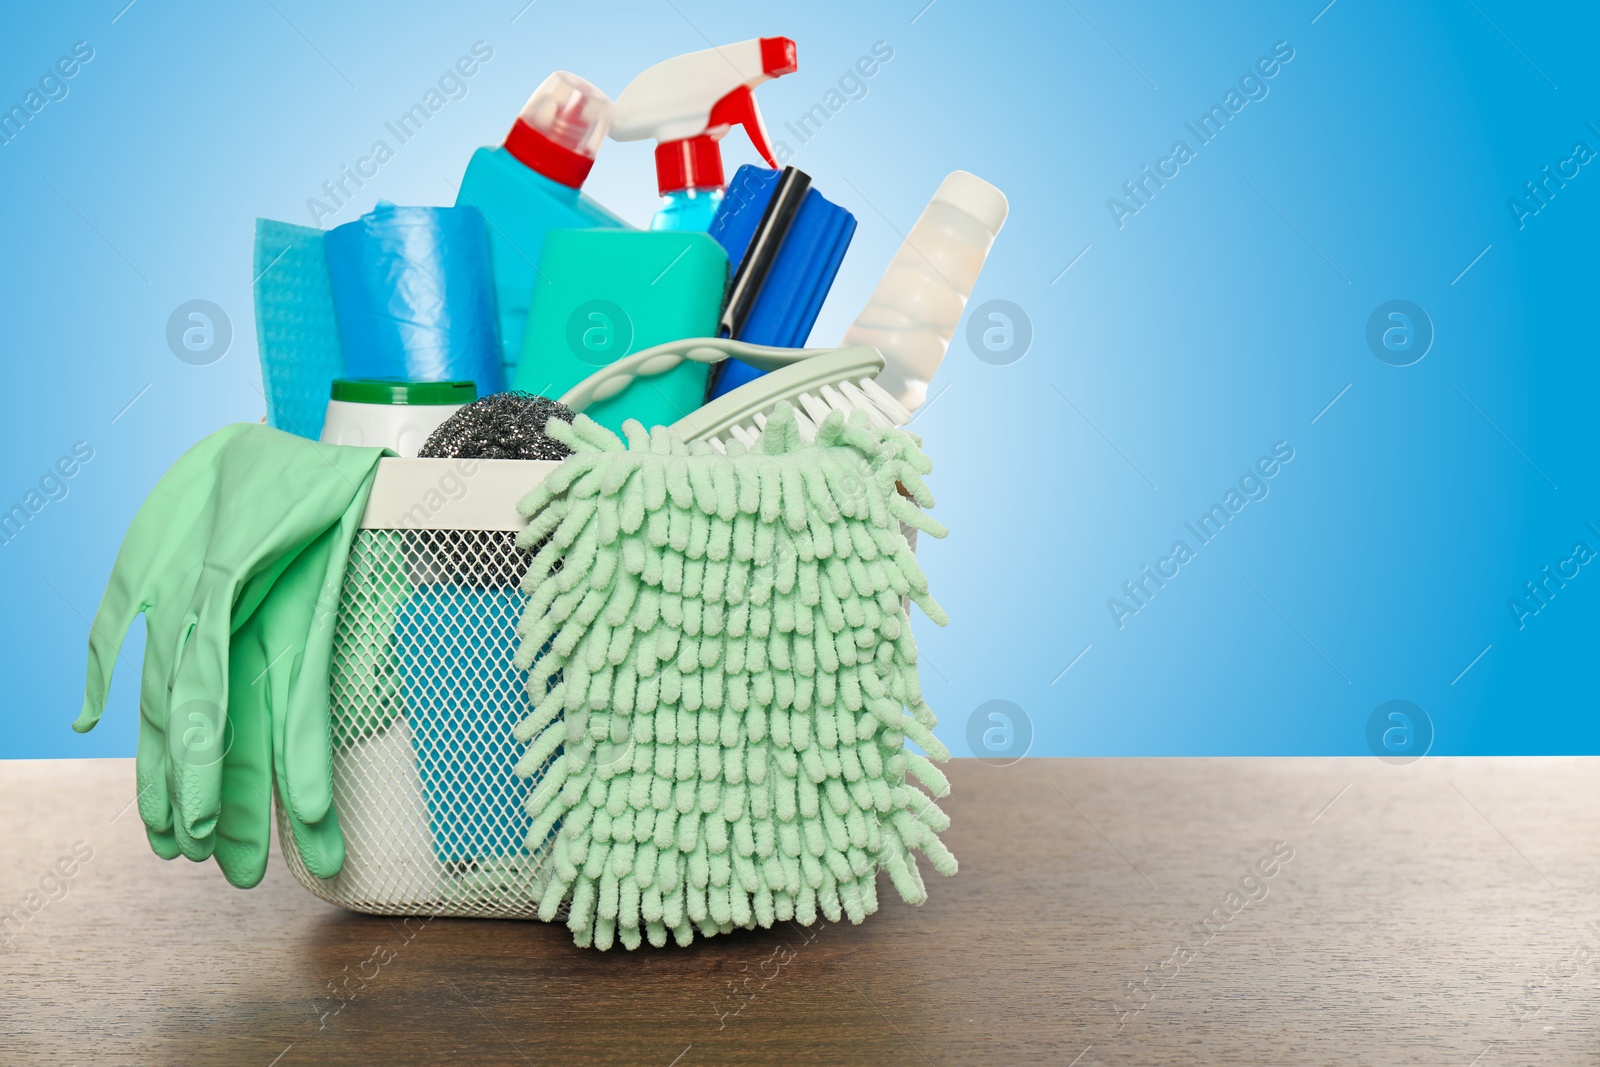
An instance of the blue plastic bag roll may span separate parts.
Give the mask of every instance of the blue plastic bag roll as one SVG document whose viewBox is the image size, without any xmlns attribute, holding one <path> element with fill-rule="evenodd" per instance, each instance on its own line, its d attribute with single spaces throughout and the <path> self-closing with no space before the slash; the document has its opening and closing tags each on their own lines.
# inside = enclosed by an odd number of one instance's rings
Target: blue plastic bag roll
<svg viewBox="0 0 1600 1067">
<path fill-rule="evenodd" d="M 411 381 L 473 380 L 482 396 L 504 389 L 486 224 L 477 209 L 470 207 L 400 207 L 381 202 L 373 212 L 326 234 L 327 263 L 344 360 L 344 377 L 401 379 Z"/>
</svg>

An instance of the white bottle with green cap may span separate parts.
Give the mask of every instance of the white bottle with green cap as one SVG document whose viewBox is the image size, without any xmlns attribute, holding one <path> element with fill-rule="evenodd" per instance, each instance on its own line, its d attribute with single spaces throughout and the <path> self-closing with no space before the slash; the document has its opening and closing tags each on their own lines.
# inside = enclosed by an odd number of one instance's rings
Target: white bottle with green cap
<svg viewBox="0 0 1600 1067">
<path fill-rule="evenodd" d="M 418 382 L 382 379 L 337 379 L 332 383 L 331 396 L 320 440 L 324 443 L 389 448 L 402 458 L 415 458 L 434 430 L 454 413 L 478 398 L 473 381 Z"/>
</svg>

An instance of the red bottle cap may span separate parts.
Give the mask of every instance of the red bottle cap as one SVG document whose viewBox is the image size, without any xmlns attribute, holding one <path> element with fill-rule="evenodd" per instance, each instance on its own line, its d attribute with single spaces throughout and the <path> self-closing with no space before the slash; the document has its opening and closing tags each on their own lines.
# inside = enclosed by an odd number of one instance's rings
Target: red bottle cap
<svg viewBox="0 0 1600 1067">
<path fill-rule="evenodd" d="M 688 189 L 721 188 L 726 182 L 720 149 L 715 138 L 709 134 L 701 134 L 693 137 L 658 144 L 655 153 L 659 192 L 662 196 Z"/>
<path fill-rule="evenodd" d="M 504 143 L 506 150 L 522 163 L 548 178 L 573 188 L 581 187 L 593 167 L 595 160 L 557 143 L 519 118 L 514 124 Z"/>
<path fill-rule="evenodd" d="M 558 71 L 546 79 L 527 102 L 504 142 L 507 151 L 526 166 L 555 181 L 573 188 L 580 187 L 592 168 L 595 157 L 608 129 L 612 102 L 603 92 L 583 79 L 564 71 Z"/>
</svg>

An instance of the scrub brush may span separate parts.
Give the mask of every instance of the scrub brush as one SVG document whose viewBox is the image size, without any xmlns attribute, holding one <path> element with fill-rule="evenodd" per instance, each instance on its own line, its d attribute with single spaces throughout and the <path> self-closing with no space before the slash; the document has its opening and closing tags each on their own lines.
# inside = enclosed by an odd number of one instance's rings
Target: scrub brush
<svg viewBox="0 0 1600 1067">
<path fill-rule="evenodd" d="M 732 358 L 770 372 L 710 402 L 672 425 L 673 431 L 687 441 L 705 441 L 721 453 L 734 443 L 750 447 L 779 403 L 793 404 L 796 425 L 804 443 L 814 441 L 819 425 L 830 411 L 864 411 L 873 429 L 905 426 L 913 415 L 874 380 L 885 364 L 882 355 L 871 345 L 834 349 L 795 349 L 760 346 L 715 337 L 667 342 L 620 360 L 581 382 L 561 398 L 561 404 L 580 412 L 589 404 L 622 391 L 637 378 L 662 373 L 687 360 L 710 363 Z"/>
</svg>

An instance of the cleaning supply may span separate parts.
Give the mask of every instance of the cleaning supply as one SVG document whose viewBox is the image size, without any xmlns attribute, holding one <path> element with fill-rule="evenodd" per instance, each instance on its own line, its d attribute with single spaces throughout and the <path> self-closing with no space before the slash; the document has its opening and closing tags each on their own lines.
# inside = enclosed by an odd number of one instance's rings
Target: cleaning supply
<svg viewBox="0 0 1600 1067">
<path fill-rule="evenodd" d="M 763 347 L 722 338 L 698 338 L 664 344 L 635 354 L 590 376 L 561 397 L 561 402 L 576 411 L 585 411 L 597 400 L 634 386 L 637 378 L 666 372 L 683 360 L 711 364 L 735 358 L 763 373 L 761 377 L 685 415 L 670 427 L 689 441 L 705 441 L 720 452 L 736 446 L 752 447 L 775 409 L 784 402 L 798 407 L 793 416 L 803 440 L 812 441 L 820 424 L 832 410 L 848 416 L 859 410 L 875 430 L 904 426 L 912 415 L 873 380 L 885 365 L 881 354 L 871 346 L 837 349 L 795 349 Z"/>
<path fill-rule="evenodd" d="M 414 458 L 431 434 L 457 412 L 476 399 L 476 387 L 472 381 L 411 382 L 376 379 L 335 379 L 320 439 L 322 443 L 388 448 L 402 458 Z"/>
<path fill-rule="evenodd" d="M 673 425 L 688 440 L 705 440 L 719 451 L 727 451 L 736 444 L 753 448 L 776 407 L 787 404 L 795 406 L 794 416 L 802 441 L 814 440 L 823 421 L 834 411 L 846 415 L 859 411 L 873 429 L 904 426 L 912 415 L 874 381 L 883 368 L 883 357 L 870 345 L 822 352 L 809 359 L 775 369 L 705 405 Z"/>
<path fill-rule="evenodd" d="M 570 454 L 570 449 L 547 435 L 546 428 L 550 420 L 571 422 L 575 413 L 557 401 L 527 393 L 505 392 L 483 398 L 458 411 L 436 429 L 419 452 L 423 458 L 449 458 L 537 460 L 561 460 Z"/>
<path fill-rule="evenodd" d="M 247 888 L 261 879 L 267 855 L 271 796 L 275 788 L 302 858 L 318 877 L 332 877 L 343 863 L 343 846 L 332 802 L 328 672 L 335 616 L 346 562 L 381 450 L 325 446 L 263 426 L 239 423 L 216 432 L 185 453 L 152 491 L 129 527 L 91 630 L 84 705 L 73 729 L 92 730 L 104 710 L 114 660 L 136 615 L 145 614 L 147 637 L 141 688 L 141 727 L 136 761 L 139 809 L 153 850 L 163 857 L 215 858 L 232 884 Z"/>
<path fill-rule="evenodd" d="M 437 428 L 419 454 L 426 458 L 441 458 L 554 461 L 564 459 L 571 450 L 545 433 L 550 420 L 571 422 L 574 412 L 555 401 L 525 393 L 507 392 L 486 397 L 466 407 Z M 445 551 L 435 551 L 442 580 L 483 587 L 506 583 L 500 569 L 503 530 L 461 530 Z"/>
<path fill-rule="evenodd" d="M 532 710 L 514 729 L 528 745 L 517 771 L 530 775 L 559 752 L 527 799 L 530 850 L 555 830 L 538 909 L 545 922 L 567 909 L 566 923 L 579 946 L 636 948 L 785 922 L 861 921 L 877 907 L 876 875 L 883 869 L 903 899 L 917 905 L 928 896 L 912 850 L 921 851 L 941 874 L 955 874 L 956 861 L 937 836 L 950 821 L 912 779 L 942 797 L 949 785 L 931 761 L 949 757 L 921 691 L 905 597 L 942 625 L 947 621 L 898 526 L 902 521 L 941 537 L 944 529 L 920 510 L 933 504 L 922 476 L 932 468 L 908 432 L 869 429 L 863 416 L 830 415 L 812 445 L 801 442 L 791 407 L 778 407 L 756 449 L 723 455 L 664 429 L 626 425 L 627 444 L 584 417 L 551 429 L 576 452 L 518 505 L 529 520 L 519 545 L 546 543 L 529 564 L 518 666 L 528 667 Z"/>
<path fill-rule="evenodd" d="M 343 375 L 343 355 L 329 282 L 324 230 L 257 218 L 254 251 L 254 296 L 263 391 L 269 426 L 315 440 L 320 436 L 332 380 Z"/>
<path fill-rule="evenodd" d="M 230 865 L 227 848 L 238 849 L 237 867 L 246 855 L 259 865 L 266 849 L 266 807 L 260 800 L 273 782 L 296 850 L 310 870 L 327 873 L 341 870 L 346 852 L 331 785 L 329 691 L 332 637 L 347 558 L 371 482 L 370 468 L 356 495 L 339 519 L 288 564 L 256 609 L 234 633 L 228 655 L 227 721 L 222 733 L 229 748 L 220 784 L 215 855 L 226 874 Z M 209 702 L 203 673 L 193 691 L 182 688 L 184 668 L 181 663 L 171 690 L 178 719 L 195 725 L 193 704 Z M 180 822 L 179 843 L 204 820 L 209 798 L 205 774 L 195 783 L 178 779 L 189 803 L 199 812 L 200 823 Z M 269 729 L 270 744 L 241 742 L 250 734 L 239 725 L 253 720 Z M 245 782 L 230 783 L 226 762 L 246 764 L 258 770 Z M 242 812 L 251 814 L 249 837 L 229 828 Z M 247 888 L 260 878 L 260 867 L 252 865 L 250 879 L 234 883 Z M 247 591 L 237 603 L 248 606 L 253 596 Z M 204 566 L 216 568 L 217 562 L 209 558 Z M 198 624 L 207 622 L 202 608 Z"/>
<path fill-rule="evenodd" d="M 743 332 L 750 314 L 783 244 L 811 187 L 810 176 L 792 167 L 785 167 L 734 270 L 725 307 L 719 323 L 718 336 L 746 340 Z"/>
<path fill-rule="evenodd" d="M 760 345 L 797 348 L 805 345 L 855 231 L 857 222 L 851 213 L 825 199 L 815 188 L 809 188 L 779 243 L 763 285 L 758 288 L 747 314 L 730 336 Z M 736 173 L 709 232 L 727 250 L 731 265 L 742 272 L 748 252 L 778 204 L 777 194 L 783 189 L 783 174 L 745 164 Z M 759 370 L 731 359 L 716 372 L 711 397 L 719 397 L 759 376 Z"/>
<path fill-rule="evenodd" d="M 413 591 L 406 559 L 416 537 L 410 530 L 364 530 L 353 542 L 347 564 L 346 583 L 351 599 L 340 600 L 341 625 L 335 629 L 330 670 L 332 689 L 345 713 L 332 718 L 333 743 L 339 750 L 385 730 L 404 711 L 392 653 L 397 615 Z"/>
<path fill-rule="evenodd" d="M 998 188 L 966 171 L 954 171 L 945 178 L 896 253 L 868 303 L 845 335 L 843 345 L 874 345 L 884 354 L 885 368 L 878 382 L 913 413 L 925 402 L 928 386 L 942 359 L 991 246 L 1008 216 L 1008 201 Z"/>
<path fill-rule="evenodd" d="M 352 545 L 337 618 L 329 680 L 335 796 L 348 857 L 334 881 L 314 880 L 307 873 L 295 872 L 326 900 L 357 899 L 383 914 L 412 914 L 420 902 L 438 901 L 447 882 L 433 851 L 429 811 L 402 692 L 396 639 L 400 613 L 413 592 L 407 561 L 430 534 L 413 529 L 370 529 L 364 524 Z M 380 463 L 368 509 L 378 500 L 384 465 Z M 293 871 L 300 866 L 298 851 L 289 846 L 283 849 Z"/>
<path fill-rule="evenodd" d="M 529 819 L 519 806 L 524 790 L 511 770 L 521 752 L 510 729 L 526 712 L 525 675 L 512 668 L 509 656 L 481 664 L 479 650 L 500 643 L 511 648 L 522 599 L 503 566 L 512 533 L 498 530 L 458 530 L 448 538 L 426 537 L 413 547 L 411 571 L 420 582 L 399 613 L 395 657 L 428 812 L 434 855 L 456 875 L 480 871 L 485 863 L 521 856 Z M 425 457 L 514 460 L 560 460 L 571 450 L 545 433 L 549 422 L 570 422 L 574 413 L 548 398 L 501 392 L 466 407 L 436 429 L 422 450 Z"/>
<path fill-rule="evenodd" d="M 602 230 L 558 230 L 549 232 L 531 299 L 525 339 L 513 386 L 514 390 L 556 397 L 599 368 L 655 344 L 715 333 L 727 278 L 727 257 L 721 246 L 705 233 Z M 701 405 L 706 393 L 707 367 L 688 363 L 592 405 L 587 414 L 601 424 L 619 429 L 624 419 L 635 418 L 648 425 L 669 423 Z"/>
<path fill-rule="evenodd" d="M 337 877 L 337 891 L 368 901 L 368 905 L 387 914 L 410 914 L 419 900 L 436 900 L 448 887 L 431 847 L 430 814 L 424 794 L 411 728 L 404 716 L 397 716 L 388 725 L 351 740 L 334 759 L 334 785 L 343 816 L 341 824 L 346 841 L 347 858 Z M 381 791 L 373 789 L 376 782 L 385 783 Z"/>
<path fill-rule="evenodd" d="M 457 198 L 458 206 L 475 206 L 487 220 L 504 378 L 510 383 L 523 343 L 524 325 L 547 230 L 573 228 L 628 228 L 626 223 L 580 191 L 606 134 L 612 106 L 610 99 L 591 83 L 569 72 L 559 71 L 549 76 L 528 100 L 501 146 L 478 148 L 468 164 Z"/>
<path fill-rule="evenodd" d="M 255 299 L 263 388 L 270 426 L 314 440 L 321 439 L 332 385 L 336 379 L 377 378 L 405 381 L 471 380 L 478 392 L 497 391 L 502 381 L 484 220 L 472 209 L 400 208 L 385 203 L 361 220 L 327 231 L 258 218 L 255 247 Z"/>
<path fill-rule="evenodd" d="M 503 828 L 533 785 L 508 773 L 524 747 L 509 734 L 509 725 L 528 710 L 524 674 L 511 666 L 516 645 L 515 623 L 525 599 L 517 588 L 529 560 L 514 544 L 523 523 L 514 506 L 526 487 L 560 465 L 559 461 L 453 458 L 381 459 L 352 550 L 336 618 L 333 663 L 329 678 L 336 799 L 348 857 L 336 880 L 320 880 L 305 869 L 280 818 L 285 857 L 297 880 L 319 898 L 358 911 L 387 914 L 531 917 L 537 904 L 527 884 L 548 850 L 526 851 L 521 836 L 507 842 Z M 472 580 L 454 574 L 452 558 L 471 552 Z"/>
<path fill-rule="evenodd" d="M 523 597 L 511 586 L 483 588 L 446 583 L 420 585 L 398 616 L 395 650 L 401 689 L 428 809 L 435 856 L 444 865 L 469 865 L 486 858 L 522 854 L 531 822 L 520 801 L 524 790 L 513 772 L 524 747 L 512 736 L 512 728 L 530 709 L 524 674 L 508 656 L 470 667 L 477 649 L 498 644 L 513 648 Z"/>
<path fill-rule="evenodd" d="M 618 98 L 612 112 L 610 136 L 617 141 L 654 140 L 659 193 L 666 199 L 652 221 L 652 230 L 707 230 L 722 199 L 725 178 L 719 142 L 734 125 L 743 125 L 760 156 L 776 169 L 777 163 L 752 91 L 756 86 L 797 70 L 796 43 L 787 37 L 763 37 L 683 55 L 656 64 L 637 76 Z"/>
<path fill-rule="evenodd" d="M 345 377 L 426 381 L 471 380 L 483 394 L 503 389 L 487 228 L 476 208 L 400 207 L 382 201 L 372 212 L 326 233 L 327 262 L 343 353 Z"/>
</svg>

